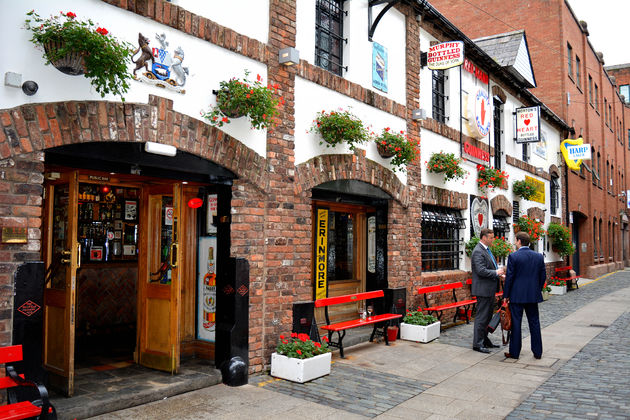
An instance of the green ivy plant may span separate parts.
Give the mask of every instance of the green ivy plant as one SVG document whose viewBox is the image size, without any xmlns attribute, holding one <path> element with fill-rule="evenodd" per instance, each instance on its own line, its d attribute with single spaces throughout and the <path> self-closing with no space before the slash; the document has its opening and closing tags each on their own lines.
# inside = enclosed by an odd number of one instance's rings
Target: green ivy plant
<svg viewBox="0 0 630 420">
<path fill-rule="evenodd" d="M 326 144 L 327 147 L 333 147 L 341 143 L 347 143 L 350 149 L 354 151 L 357 144 L 363 143 L 367 141 L 369 137 L 368 130 L 360 119 L 348 111 L 340 109 L 341 110 L 327 112 L 324 110 L 318 112 L 310 131 L 318 133 L 322 139 L 319 144 Z"/>
<path fill-rule="evenodd" d="M 54 63 L 58 60 L 71 54 L 78 54 L 82 56 L 84 67 L 84 76 L 89 79 L 97 92 L 103 97 L 107 94 L 119 95 L 123 101 L 123 96 L 129 89 L 128 81 L 132 78 L 127 66 L 131 63 L 132 45 L 126 42 L 117 40 L 105 28 L 96 26 L 93 21 L 89 19 L 85 21 L 78 20 L 76 14 L 72 12 L 61 13 L 46 19 L 42 18 L 33 10 L 27 13 L 24 27 L 32 33 L 31 42 L 45 50 L 43 56 L 46 60 L 46 64 Z"/>
<path fill-rule="evenodd" d="M 414 325 L 427 326 L 432 324 L 438 322 L 438 319 L 434 316 L 422 313 L 420 310 L 416 311 L 411 311 L 407 310 L 407 312 L 403 320 L 404 323 Z"/>
<path fill-rule="evenodd" d="M 529 179 L 517 181 L 513 183 L 512 189 L 515 194 L 521 197 L 526 200 L 530 200 L 534 196 L 535 196 L 538 191 L 538 185 L 533 180 Z"/>
</svg>

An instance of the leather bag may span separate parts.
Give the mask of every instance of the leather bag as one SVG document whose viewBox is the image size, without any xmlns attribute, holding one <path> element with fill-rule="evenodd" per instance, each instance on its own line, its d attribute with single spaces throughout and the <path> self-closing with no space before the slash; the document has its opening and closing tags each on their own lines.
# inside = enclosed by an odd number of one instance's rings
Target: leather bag
<svg viewBox="0 0 630 420">
<path fill-rule="evenodd" d="M 499 311 L 501 324 L 502 334 L 502 340 L 504 346 L 508 344 L 510 339 L 510 334 L 512 325 L 512 321 L 511 312 L 508 303 L 504 302 L 501 307 Z M 507 337 L 502 333 L 507 331 Z"/>
<path fill-rule="evenodd" d="M 499 326 L 501 319 L 500 312 L 495 312 L 497 313 L 494 313 L 487 327 L 487 331 L 490 333 L 494 333 L 496 331 Z"/>
</svg>

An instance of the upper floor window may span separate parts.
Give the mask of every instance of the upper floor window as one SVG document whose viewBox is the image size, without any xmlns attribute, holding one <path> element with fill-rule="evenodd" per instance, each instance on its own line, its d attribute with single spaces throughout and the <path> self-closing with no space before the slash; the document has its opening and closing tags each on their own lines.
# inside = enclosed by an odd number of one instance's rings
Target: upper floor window
<svg viewBox="0 0 630 420">
<path fill-rule="evenodd" d="M 592 106 L 593 104 L 593 80 L 591 76 L 592 75 L 588 75 L 588 86 L 589 102 Z"/>
<path fill-rule="evenodd" d="M 560 187 L 559 178 L 556 174 L 552 174 L 551 178 L 550 187 L 550 209 L 552 215 L 557 215 L 558 210 L 559 206 L 559 197 Z"/>
<path fill-rule="evenodd" d="M 607 125 L 608 123 L 608 102 L 606 98 L 604 98 L 604 120 Z"/>
<path fill-rule="evenodd" d="M 316 0 L 316 35 L 315 58 L 315 64 L 336 74 L 341 76 L 343 67 L 343 44 L 346 40 L 343 37 L 343 0 Z"/>
<path fill-rule="evenodd" d="M 445 75 L 443 70 L 432 70 L 432 88 L 433 108 L 432 118 L 441 123 L 445 123 L 446 119 L 446 106 L 445 83 Z"/>
<path fill-rule="evenodd" d="M 627 85 L 621 85 L 620 88 L 620 94 L 624 96 L 624 100 L 626 103 L 630 103 L 630 85 L 626 84 Z"/>
<path fill-rule="evenodd" d="M 567 51 L 568 69 L 568 73 L 569 77 L 573 78 L 573 71 L 572 66 L 573 68 L 572 62 L 573 50 L 570 44 L 567 43 Z"/>
<path fill-rule="evenodd" d="M 611 129 L 612 129 L 612 108 L 610 103 L 608 106 L 608 124 Z"/>
<path fill-rule="evenodd" d="M 595 82 L 594 87 L 594 105 L 597 112 L 599 112 L 599 91 L 598 86 Z"/>
<path fill-rule="evenodd" d="M 523 143 L 522 146 L 522 158 L 523 162 L 529 162 L 530 158 L 530 148 L 528 144 L 529 143 Z"/>
<path fill-rule="evenodd" d="M 578 56 L 576 55 L 575 61 L 576 65 L 575 64 L 576 78 L 576 83 L 577 87 L 581 89 L 581 73 L 580 64 L 581 62 Z"/>
</svg>

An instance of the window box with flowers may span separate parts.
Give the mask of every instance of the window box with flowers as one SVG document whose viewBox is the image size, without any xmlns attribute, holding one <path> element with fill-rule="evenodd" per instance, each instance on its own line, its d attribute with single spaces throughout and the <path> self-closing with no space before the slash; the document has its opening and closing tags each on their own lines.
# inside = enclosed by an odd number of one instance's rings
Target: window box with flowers
<svg viewBox="0 0 630 420">
<path fill-rule="evenodd" d="M 526 200 L 529 200 L 537 194 L 538 190 L 538 186 L 534 181 L 527 179 L 524 180 L 516 181 L 513 184 L 512 189 L 515 195 L 519 196 Z"/>
<path fill-rule="evenodd" d="M 552 295 L 563 295 L 567 293 L 567 290 L 566 281 L 557 277 L 551 277 L 551 278 L 548 283 L 548 285 L 550 289 L 549 293 Z"/>
<path fill-rule="evenodd" d="M 443 173 L 445 181 L 454 180 L 462 178 L 466 175 L 466 171 L 460 166 L 462 159 L 458 158 L 452 153 L 437 152 L 432 154 L 428 162 L 426 162 L 427 166 L 427 171 L 431 173 Z"/>
<path fill-rule="evenodd" d="M 375 137 L 373 141 L 377 144 L 377 149 L 381 157 L 386 158 L 394 157 L 390 162 L 394 171 L 401 170 L 403 165 L 406 165 L 414 161 L 418 156 L 420 152 L 418 146 L 420 142 L 410 139 L 404 131 L 396 132 L 387 127 L 382 130 L 380 135 Z"/>
<path fill-rule="evenodd" d="M 302 383 L 330 374 L 331 368 L 331 354 L 327 337 L 324 336 L 321 343 L 313 342 L 307 334 L 302 334 L 292 333 L 289 339 L 282 335 L 275 351 L 272 355 L 271 362 L 271 376 L 280 378 L 295 382 Z"/>
<path fill-rule="evenodd" d="M 357 144 L 365 143 L 369 139 L 368 131 L 361 120 L 347 110 L 339 109 L 340 110 L 327 112 L 323 110 L 317 114 L 310 131 L 318 133 L 322 139 L 319 144 L 326 144 L 326 147 L 334 147 L 341 143 L 345 143 L 349 145 L 350 150 L 355 150 Z"/>
<path fill-rule="evenodd" d="M 213 92 L 217 95 L 216 103 L 209 111 L 203 114 L 210 124 L 219 127 L 230 123 L 232 119 L 239 118 L 246 115 L 249 119 L 253 129 L 273 128 L 278 124 L 279 106 L 284 103 L 283 99 L 277 96 L 278 84 L 265 86 L 262 82 L 262 78 L 259 74 L 254 82 L 248 80 L 249 70 L 244 70 L 245 77 L 241 79 L 237 78 L 232 78 L 227 81 L 221 81 L 219 90 Z"/>
<path fill-rule="evenodd" d="M 418 310 L 419 311 L 408 311 L 400 326 L 401 339 L 411 341 L 427 343 L 439 337 L 440 333 L 440 321 L 435 317 L 431 315 L 425 314 Z"/>
<path fill-rule="evenodd" d="M 482 165 L 477 165 L 478 175 L 477 182 L 478 186 L 481 191 L 485 191 L 489 189 L 491 192 L 495 188 L 507 189 L 509 175 L 503 171 L 495 168 Z"/>
<path fill-rule="evenodd" d="M 535 242 L 539 240 L 546 233 L 542 226 L 543 223 L 534 219 L 532 219 L 525 215 L 520 216 L 517 223 L 513 224 L 515 232 L 522 231 L 528 233 L 530 237 L 530 242 Z"/>
<path fill-rule="evenodd" d="M 26 29 L 32 32 L 31 42 L 43 48 L 46 64 L 51 64 L 63 73 L 71 75 L 83 75 L 90 80 L 96 91 L 103 97 L 110 93 L 122 97 L 129 87 L 128 81 L 132 78 L 127 66 L 131 63 L 132 45 L 126 42 L 119 41 L 111 35 L 107 29 L 95 25 L 92 20 L 83 21 L 78 19 L 74 12 L 64 12 L 46 19 L 42 18 L 33 10 L 28 13 L 25 22 Z"/>
<path fill-rule="evenodd" d="M 547 235 L 551 242 L 553 251 L 558 253 L 563 258 L 575 253 L 575 248 L 572 243 L 571 234 L 568 227 L 555 223 L 549 223 L 547 230 Z"/>
</svg>

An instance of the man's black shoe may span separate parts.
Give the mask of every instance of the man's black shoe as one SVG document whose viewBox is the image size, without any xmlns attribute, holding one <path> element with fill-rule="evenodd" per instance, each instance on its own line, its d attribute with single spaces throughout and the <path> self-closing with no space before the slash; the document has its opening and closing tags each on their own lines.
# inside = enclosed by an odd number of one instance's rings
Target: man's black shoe
<svg viewBox="0 0 630 420">
<path fill-rule="evenodd" d="M 504 354 L 506 358 L 510 358 L 518 360 L 518 357 L 516 357 L 512 356 L 509 352 L 505 352 Z"/>
<path fill-rule="evenodd" d="M 498 348 L 501 346 L 491 343 L 493 342 L 486 342 L 484 345 L 485 347 L 490 348 Z"/>
<path fill-rule="evenodd" d="M 473 347 L 473 350 L 478 352 L 485 353 L 491 353 L 491 351 L 486 347 L 480 346 L 482 347 Z"/>
<path fill-rule="evenodd" d="M 534 358 L 537 359 L 541 359 L 542 355 L 534 355 Z"/>
</svg>

